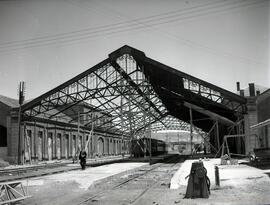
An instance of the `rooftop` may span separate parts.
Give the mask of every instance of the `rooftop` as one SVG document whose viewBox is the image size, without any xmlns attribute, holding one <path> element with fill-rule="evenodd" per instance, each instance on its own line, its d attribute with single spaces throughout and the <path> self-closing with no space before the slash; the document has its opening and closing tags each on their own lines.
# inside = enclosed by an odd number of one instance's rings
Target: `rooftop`
<svg viewBox="0 0 270 205">
<path fill-rule="evenodd" d="M 19 107 L 19 101 L 16 99 L 11 98 L 6 96 L 0 95 L 0 102 L 12 108 L 17 107 Z"/>
</svg>

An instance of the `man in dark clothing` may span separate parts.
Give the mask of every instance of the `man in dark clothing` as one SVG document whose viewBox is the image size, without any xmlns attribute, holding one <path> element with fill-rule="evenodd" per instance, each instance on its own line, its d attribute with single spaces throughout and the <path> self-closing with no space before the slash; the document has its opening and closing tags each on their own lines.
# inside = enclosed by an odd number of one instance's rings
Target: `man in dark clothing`
<svg viewBox="0 0 270 205">
<path fill-rule="evenodd" d="M 85 150 L 81 150 L 83 151 L 80 151 L 79 157 L 80 163 L 82 170 L 84 170 L 86 165 L 86 157 L 87 155 Z"/>
</svg>

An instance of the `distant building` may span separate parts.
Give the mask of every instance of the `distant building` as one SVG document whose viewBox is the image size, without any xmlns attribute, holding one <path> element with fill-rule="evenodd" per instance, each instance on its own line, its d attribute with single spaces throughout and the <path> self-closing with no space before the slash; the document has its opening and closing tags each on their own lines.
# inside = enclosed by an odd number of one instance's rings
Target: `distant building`
<svg viewBox="0 0 270 205">
<path fill-rule="evenodd" d="M 2 159 L 6 159 L 8 154 L 8 145 L 10 142 L 7 136 L 8 136 L 8 132 L 7 125 L 8 117 L 10 114 L 11 109 L 19 106 L 19 104 L 17 100 L 1 95 L 0 96 L 0 156 Z"/>
<path fill-rule="evenodd" d="M 151 133 L 151 137 L 154 139 L 156 139 L 164 141 L 166 143 L 167 151 L 170 152 L 177 152 L 181 154 L 190 154 L 191 150 L 191 145 L 190 132 L 184 131 L 173 131 L 175 132 L 169 131 L 165 131 L 167 132 L 155 132 Z M 193 133 L 192 146 L 193 150 L 196 146 L 194 145 L 204 144 L 204 140 L 201 135 L 200 135 L 197 133 Z M 208 146 L 206 142 L 205 144 L 207 146 Z"/>
<path fill-rule="evenodd" d="M 239 94 L 246 97 L 247 101 L 247 113 L 245 116 L 245 153 L 247 154 L 255 148 L 261 148 L 265 147 L 270 148 L 270 142 L 269 144 L 270 138 L 270 89 L 250 83 L 248 89 L 238 89 Z"/>
<path fill-rule="evenodd" d="M 253 91 L 250 92 L 250 85 L 252 88 L 254 85 L 254 92 L 255 96 L 259 95 L 264 92 L 269 88 L 262 86 L 252 83 L 251 84 L 250 82 L 249 87 L 247 87 L 243 89 L 240 89 L 242 90 L 237 92 L 240 96 L 240 93 L 243 93 L 243 96 L 252 96 L 252 93 Z"/>
<path fill-rule="evenodd" d="M 253 146 L 256 148 L 270 148 L 270 89 L 269 89 L 264 92 L 260 94 L 257 98 L 256 103 L 257 107 L 257 123 L 251 126 L 251 128 L 255 133 L 256 131 L 256 144 Z"/>
</svg>

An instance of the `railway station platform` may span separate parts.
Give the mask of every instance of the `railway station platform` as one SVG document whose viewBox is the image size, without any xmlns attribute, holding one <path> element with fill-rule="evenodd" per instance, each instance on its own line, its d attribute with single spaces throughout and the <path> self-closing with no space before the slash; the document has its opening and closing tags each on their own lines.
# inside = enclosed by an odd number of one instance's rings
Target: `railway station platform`
<svg viewBox="0 0 270 205">
<path fill-rule="evenodd" d="M 205 168 L 207 169 L 207 175 L 209 178 L 211 183 L 210 190 L 211 193 L 208 199 L 184 199 L 188 182 L 188 176 L 190 172 L 192 163 L 199 160 L 186 160 L 179 169 L 174 175 L 171 179 L 170 185 L 170 189 L 178 192 L 181 197 L 176 196 L 176 201 L 180 204 L 253 204 L 270 204 L 270 197 L 270 167 L 265 169 L 261 169 L 247 165 L 246 160 L 239 160 L 237 164 L 221 165 L 221 158 L 215 158 L 213 159 L 208 159 L 202 160 Z M 215 181 L 215 166 L 219 167 L 220 186 L 216 186 Z"/>
<path fill-rule="evenodd" d="M 55 161 L 50 161 L 30 164 L 20 165 L 11 165 L 4 168 L 0 168 L 0 182 L 3 182 L 19 180 L 47 175 L 81 169 L 79 162 L 79 160 L 71 161 L 73 160 L 59 160 Z M 136 162 L 149 163 L 149 156 L 140 158 L 131 158 L 129 154 L 124 156 L 120 155 L 111 156 L 92 158 L 87 158 L 86 166 L 91 167 L 114 163 L 125 162 Z M 151 163 L 156 163 L 172 156 L 164 153 L 164 155 L 154 156 L 151 159 Z"/>
<path fill-rule="evenodd" d="M 181 160 L 176 165 L 168 159 L 166 163 L 158 163 L 150 166 L 148 162 L 138 162 L 126 159 L 119 159 L 123 156 L 115 156 L 113 162 L 121 162 L 81 170 L 78 164 L 69 163 L 63 166 L 65 170 L 58 174 L 42 176 L 42 171 L 38 169 L 39 176 L 34 178 L 30 177 L 22 181 L 24 185 L 28 187 L 29 192 L 33 197 L 24 201 L 23 204 L 31 205 L 37 203 L 47 205 L 52 203 L 52 200 L 56 204 L 79 204 L 86 199 L 88 200 L 86 204 L 111 204 L 109 205 L 124 204 L 131 201 L 134 204 L 156 205 L 179 204 L 189 205 L 210 204 L 226 204 L 230 205 L 243 204 L 269 204 L 270 169 L 260 169 L 243 164 L 231 165 L 220 165 L 220 159 L 206 159 L 202 161 L 207 170 L 207 174 L 211 181 L 211 185 L 210 189 L 211 193 L 208 199 L 184 199 L 188 181 L 185 177 L 189 174 L 192 162 L 198 161 L 193 159 Z M 214 168 L 218 164 L 220 176 L 220 187 L 215 186 L 215 181 Z M 169 188 L 176 185 L 173 190 Z M 70 168 L 71 172 L 66 172 Z M 91 167 L 91 161 L 87 161 L 89 162 Z"/>
<path fill-rule="evenodd" d="M 79 161 L 75 160 L 73 163 L 73 160 L 59 160 L 55 161 L 50 161 L 30 164 L 20 165 L 11 165 L 0 169 L 0 182 L 3 182 L 12 181 L 41 176 L 47 175 L 64 172 L 81 169 L 79 162 Z M 129 155 L 126 155 L 125 157 L 118 155 L 114 156 L 111 156 L 95 158 L 88 158 L 86 162 L 87 166 L 98 166 L 107 164 L 120 162 L 125 161 L 129 159 Z"/>
</svg>

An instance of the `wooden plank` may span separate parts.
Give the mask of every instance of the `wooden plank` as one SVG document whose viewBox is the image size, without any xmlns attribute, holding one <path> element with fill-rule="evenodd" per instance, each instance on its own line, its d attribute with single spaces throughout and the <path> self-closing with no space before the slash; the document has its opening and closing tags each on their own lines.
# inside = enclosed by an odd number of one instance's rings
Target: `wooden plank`
<svg viewBox="0 0 270 205">
<path fill-rule="evenodd" d="M 0 205 L 3 205 L 9 203 L 16 202 L 29 198 L 33 197 L 30 195 L 22 197 L 19 198 L 13 199 L 12 199 L 5 201 L 0 202 Z"/>
<path fill-rule="evenodd" d="M 2 200 L 0 203 L 0 205 L 2 204 L 6 204 L 23 200 L 27 198 L 33 197 L 29 195 L 27 196 L 25 192 L 21 182 L 17 181 L 14 182 L 1 183 L 0 185 L 0 189 L 1 193 L 0 199 Z M 20 185 L 19 189 L 17 190 L 14 188 Z"/>
<path fill-rule="evenodd" d="M 12 191 L 14 191 L 14 193 L 16 193 L 21 197 L 25 196 L 22 194 L 24 193 L 21 193 L 15 189 L 10 186 L 11 185 L 6 185 L 10 190 L 7 191 L 10 193 L 12 193 L 14 197 L 16 197 L 13 193 Z"/>
</svg>

